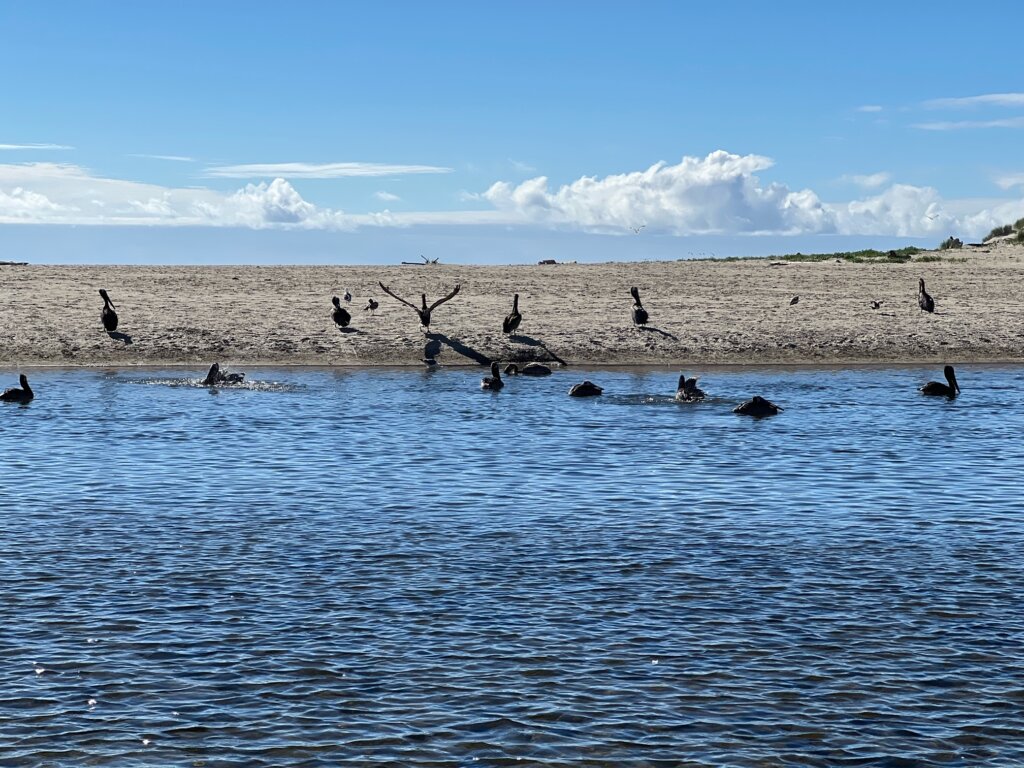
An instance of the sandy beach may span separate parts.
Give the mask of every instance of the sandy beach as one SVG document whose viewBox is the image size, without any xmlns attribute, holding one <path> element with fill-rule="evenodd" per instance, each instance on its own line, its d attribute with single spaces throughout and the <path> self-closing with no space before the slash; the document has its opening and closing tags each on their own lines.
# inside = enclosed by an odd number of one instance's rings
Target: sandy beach
<svg viewBox="0 0 1024 768">
<path fill-rule="evenodd" d="M 442 346 L 441 365 L 474 365 L 490 361 L 562 360 L 569 364 L 767 364 L 1024 360 L 1024 305 L 1017 292 L 1024 279 L 1024 247 L 1004 244 L 942 255 L 964 260 L 922 262 L 870 264 L 831 261 L 778 263 L 768 259 L 721 262 L 694 261 L 523 266 L 292 266 L 272 267 L 0 266 L 0 364 L 9 367 L 37 365 L 206 365 L 213 361 L 235 366 L 258 364 L 337 365 L 422 365 L 425 339 L 413 312 L 379 290 L 378 279 L 411 300 L 424 291 L 431 302 L 461 283 L 461 294 L 435 311 L 431 330 Z M 121 319 L 117 335 L 108 337 L 100 323 L 100 287 L 108 289 Z M 331 296 L 351 291 L 352 328 L 341 332 L 331 320 Z M 650 328 L 638 329 L 631 325 L 629 287 L 636 284 L 650 316 Z M 517 291 L 524 320 L 516 336 L 505 338 L 500 326 Z M 937 304 L 933 316 L 918 310 L 917 277 L 923 277 Z M 381 302 L 375 316 L 362 310 L 370 296 Z"/>
</svg>

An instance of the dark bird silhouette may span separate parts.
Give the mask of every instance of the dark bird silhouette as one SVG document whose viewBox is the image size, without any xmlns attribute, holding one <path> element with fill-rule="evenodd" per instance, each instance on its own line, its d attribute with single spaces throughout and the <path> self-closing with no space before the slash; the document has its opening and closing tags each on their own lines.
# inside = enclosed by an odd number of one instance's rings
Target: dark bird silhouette
<svg viewBox="0 0 1024 768">
<path fill-rule="evenodd" d="M 518 375 L 520 372 L 518 365 L 514 363 L 508 363 L 504 369 L 504 373 L 507 375 L 512 376 Z"/>
<path fill-rule="evenodd" d="M 925 282 L 923 278 L 919 278 L 919 292 L 918 296 L 919 306 L 922 310 L 930 313 L 934 313 L 934 299 L 925 291 Z"/>
<path fill-rule="evenodd" d="M 590 397 L 602 395 L 603 388 L 587 380 L 580 383 L 573 385 L 569 391 L 569 395 L 575 397 Z"/>
<path fill-rule="evenodd" d="M 332 302 L 335 308 L 332 313 L 332 317 L 334 321 L 339 327 L 344 328 L 350 324 L 351 320 L 351 315 L 346 309 L 341 306 L 339 298 L 335 295 L 332 299 Z"/>
<path fill-rule="evenodd" d="M 378 302 L 372 298 L 370 298 L 367 305 L 364 309 L 364 311 L 369 311 L 373 315 L 379 306 L 379 302 Z"/>
<path fill-rule="evenodd" d="M 754 396 L 752 399 L 740 404 L 733 409 L 733 413 L 758 417 L 763 417 L 775 415 L 785 409 L 759 396 Z"/>
<path fill-rule="evenodd" d="M 531 376 L 538 377 L 551 375 L 552 371 L 551 368 L 543 364 L 535 362 L 532 362 L 525 365 L 525 367 L 521 370 L 521 374 L 525 376 Z"/>
<path fill-rule="evenodd" d="M 631 287 L 630 292 L 633 297 L 634 301 L 631 312 L 633 324 L 639 326 L 645 326 L 649 318 L 648 312 L 643 308 L 637 287 Z"/>
<path fill-rule="evenodd" d="M 790 301 L 789 303 L 791 306 L 797 304 L 799 301 L 800 296 L 794 296 Z"/>
<path fill-rule="evenodd" d="M 352 300 L 352 295 L 347 289 L 343 296 L 345 302 L 351 302 Z"/>
<path fill-rule="evenodd" d="M 423 362 L 429 367 L 433 367 L 438 364 L 436 358 L 441 353 L 442 347 L 441 341 L 436 338 L 431 338 L 425 345 Z"/>
<path fill-rule="evenodd" d="M 874 300 L 872 301 L 871 302 L 871 307 L 874 311 L 878 309 L 882 306 L 883 302 L 878 300 Z"/>
<path fill-rule="evenodd" d="M 640 225 L 639 227 L 631 227 L 632 231 L 633 230 L 634 234 L 638 234 L 646 227 L 645 223 L 644 225 Z"/>
<path fill-rule="evenodd" d="M 421 295 L 422 308 L 418 307 L 402 298 L 397 295 L 380 281 L 379 285 L 383 291 L 397 300 L 413 309 L 419 317 L 423 328 L 425 332 L 429 331 L 431 319 L 431 313 L 440 305 L 456 296 L 461 288 L 459 284 L 447 295 L 436 301 L 428 307 L 425 293 Z"/>
<path fill-rule="evenodd" d="M 482 378 L 481 387 L 484 390 L 498 391 L 502 389 L 504 385 L 500 375 L 499 364 L 496 362 L 491 362 L 491 376 Z"/>
<path fill-rule="evenodd" d="M 105 289 L 99 289 L 99 293 L 104 301 L 104 306 L 101 312 L 101 319 L 104 327 L 107 332 L 111 332 L 116 331 L 118 324 L 118 317 L 113 304 L 108 295 Z"/>
<path fill-rule="evenodd" d="M 925 395 L 934 396 L 944 396 L 948 398 L 955 398 L 960 391 L 958 383 L 955 376 L 954 368 L 950 365 L 946 365 L 943 370 L 947 383 L 943 383 L 934 381 L 929 381 L 918 390 Z"/>
<path fill-rule="evenodd" d="M 20 384 L 20 388 L 14 387 L 6 389 L 0 396 L 0 401 L 5 402 L 22 403 L 22 404 L 30 402 L 34 398 L 34 393 L 28 383 L 27 376 L 22 373 L 19 378 Z"/>
<path fill-rule="evenodd" d="M 705 399 L 705 392 L 697 386 L 697 377 L 686 378 L 685 374 L 680 374 L 675 395 L 675 400 L 683 402 L 695 402 Z"/>
<path fill-rule="evenodd" d="M 522 320 L 522 316 L 518 309 L 519 293 L 514 294 L 512 310 L 510 314 L 506 316 L 503 322 L 503 333 L 510 334 L 517 330 Z"/>
<path fill-rule="evenodd" d="M 235 372 L 226 374 L 220 370 L 219 362 L 212 364 L 206 377 L 201 383 L 204 386 L 210 386 L 239 384 L 243 382 L 245 374 Z"/>
</svg>

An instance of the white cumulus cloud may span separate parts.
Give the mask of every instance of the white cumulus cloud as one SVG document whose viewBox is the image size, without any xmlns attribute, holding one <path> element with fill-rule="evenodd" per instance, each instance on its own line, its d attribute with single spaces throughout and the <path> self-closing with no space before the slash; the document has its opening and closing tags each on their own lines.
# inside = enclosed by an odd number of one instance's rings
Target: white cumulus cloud
<svg viewBox="0 0 1024 768">
<path fill-rule="evenodd" d="M 843 175 L 840 180 L 851 183 L 866 189 L 873 189 L 886 185 L 891 179 L 891 174 L 887 172 L 878 172 L 878 173 L 862 175 Z"/>
</svg>

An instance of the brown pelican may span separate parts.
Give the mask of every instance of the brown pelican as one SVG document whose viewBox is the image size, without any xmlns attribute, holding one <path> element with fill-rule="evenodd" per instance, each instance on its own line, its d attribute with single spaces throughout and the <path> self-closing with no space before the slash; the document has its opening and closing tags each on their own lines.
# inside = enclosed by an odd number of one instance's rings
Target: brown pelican
<svg viewBox="0 0 1024 768">
<path fill-rule="evenodd" d="M 441 304 L 449 300 L 459 293 L 460 288 L 458 283 L 451 293 L 436 301 L 428 307 L 425 294 L 421 294 L 422 308 L 418 307 L 411 303 L 403 299 L 393 292 L 381 282 L 379 282 L 380 287 L 386 293 L 414 310 L 419 316 L 424 332 L 428 332 L 431 320 L 431 312 Z"/>
<path fill-rule="evenodd" d="M 514 363 L 508 363 L 504 369 L 504 373 L 507 375 L 512 376 L 518 375 L 520 372 L 518 365 Z"/>
<path fill-rule="evenodd" d="M 370 298 L 367 305 L 364 309 L 364 311 L 369 311 L 373 315 L 379 306 L 379 302 L 378 302 L 372 298 Z"/>
<path fill-rule="evenodd" d="M 925 291 L 925 283 L 923 278 L 919 278 L 919 292 L 918 296 L 919 306 L 922 310 L 930 313 L 934 313 L 934 299 Z"/>
<path fill-rule="evenodd" d="M 337 296 L 332 297 L 332 302 L 335 308 L 332 313 L 332 317 L 334 321 L 339 327 L 344 328 L 350 324 L 351 320 L 351 315 L 345 308 L 341 307 L 340 300 Z"/>
<path fill-rule="evenodd" d="M 21 374 L 19 378 L 21 388 L 14 387 L 6 389 L 0 396 L 0 402 L 28 403 L 33 399 L 34 393 L 28 383 L 26 375 Z"/>
<path fill-rule="evenodd" d="M 111 332 L 116 331 L 118 324 L 118 316 L 115 310 L 114 306 L 105 289 L 99 289 L 99 293 L 104 301 L 104 306 L 101 312 L 101 320 L 106 331 Z"/>
<path fill-rule="evenodd" d="M 521 371 L 522 375 L 538 377 L 551 375 L 552 372 L 550 367 L 536 362 L 532 362 L 525 365 Z"/>
<path fill-rule="evenodd" d="M 960 391 L 955 375 L 954 368 L 947 364 L 944 368 L 944 373 L 947 383 L 945 384 L 934 381 L 929 381 L 918 390 L 925 395 L 936 396 L 944 396 L 950 398 L 955 398 Z"/>
<path fill-rule="evenodd" d="M 218 362 L 212 364 L 206 377 L 201 383 L 204 386 L 209 386 L 239 384 L 243 382 L 245 373 L 234 373 L 224 374 L 221 370 Z"/>
<path fill-rule="evenodd" d="M 648 313 L 642 306 L 637 287 L 631 287 L 630 292 L 633 297 L 634 301 L 631 312 L 634 325 L 641 326 L 645 326 L 648 321 Z"/>
<path fill-rule="evenodd" d="M 590 397 L 602 395 L 603 389 L 599 386 L 587 380 L 580 383 L 573 385 L 569 391 L 569 395 L 575 397 Z"/>
<path fill-rule="evenodd" d="M 522 320 L 522 316 L 518 309 L 519 293 L 514 294 L 512 310 L 510 314 L 504 319 L 502 328 L 505 334 L 510 334 L 517 330 Z"/>
<path fill-rule="evenodd" d="M 680 374 L 675 395 L 675 400 L 683 402 L 695 402 L 705 399 L 705 392 L 697 386 L 697 377 L 686 378 L 684 374 Z"/>
<path fill-rule="evenodd" d="M 500 376 L 499 366 L 497 362 L 491 362 L 491 376 L 483 378 L 481 382 L 481 388 L 485 390 L 498 391 L 505 385 Z"/>
<path fill-rule="evenodd" d="M 733 413 L 758 417 L 763 417 L 775 415 L 784 409 L 759 396 L 754 396 L 753 398 L 737 406 L 733 409 Z"/>
</svg>

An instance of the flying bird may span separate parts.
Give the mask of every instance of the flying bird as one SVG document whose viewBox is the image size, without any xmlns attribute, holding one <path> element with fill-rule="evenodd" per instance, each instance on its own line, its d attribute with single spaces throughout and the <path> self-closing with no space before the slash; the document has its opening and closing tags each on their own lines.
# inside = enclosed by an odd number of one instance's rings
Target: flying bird
<svg viewBox="0 0 1024 768">
<path fill-rule="evenodd" d="M 425 293 L 421 295 L 421 299 L 422 307 L 417 307 L 413 304 L 397 295 L 380 281 L 379 285 L 383 291 L 397 300 L 413 309 L 419 317 L 425 333 L 428 332 L 431 320 L 431 313 L 440 305 L 456 296 L 461 288 L 459 284 L 447 295 L 436 301 L 428 307 Z"/>
<path fill-rule="evenodd" d="M 639 234 L 641 230 L 642 230 L 646 227 L 645 223 L 644 225 L 640 225 L 639 227 L 631 227 L 632 231 L 636 234 Z"/>
</svg>

